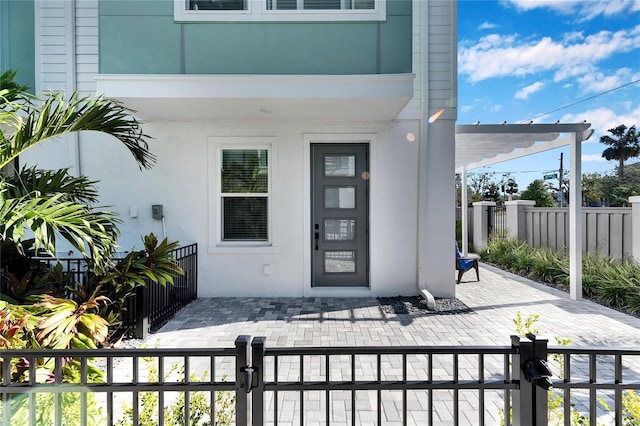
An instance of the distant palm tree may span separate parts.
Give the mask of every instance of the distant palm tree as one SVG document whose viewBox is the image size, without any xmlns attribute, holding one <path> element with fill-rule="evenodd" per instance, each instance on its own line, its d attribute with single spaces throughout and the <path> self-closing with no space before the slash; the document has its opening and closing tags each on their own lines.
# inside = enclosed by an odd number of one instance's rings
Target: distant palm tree
<svg viewBox="0 0 640 426">
<path fill-rule="evenodd" d="M 105 265 L 114 249 L 118 234 L 117 224 L 118 220 L 112 213 L 94 208 L 92 204 L 98 199 L 92 182 L 84 177 L 74 177 L 68 174 L 66 169 L 52 172 L 32 168 L 14 169 L 19 155 L 42 142 L 70 133 L 88 130 L 102 132 L 113 136 L 127 147 L 141 168 L 151 168 L 156 158 L 148 151 L 147 136 L 143 133 L 139 122 L 131 116 L 131 111 L 118 103 L 101 97 L 80 97 L 76 92 L 66 99 L 59 93 L 49 93 L 41 100 L 29 94 L 26 87 L 15 83 L 16 71 L 7 71 L 0 76 L 0 171 L 0 242 L 15 244 L 20 252 L 24 251 L 23 241 L 33 239 L 36 250 L 43 249 L 55 256 L 56 235 L 61 236 L 83 255 L 91 258 L 97 268 Z"/>
<path fill-rule="evenodd" d="M 618 169 L 618 179 L 621 184 L 624 178 L 624 162 L 630 158 L 636 157 L 640 156 L 640 146 L 637 135 L 635 125 L 627 128 L 623 123 L 615 128 L 607 130 L 615 137 L 605 136 L 600 137 L 600 142 L 610 146 L 602 152 L 602 157 L 608 160 L 618 160 L 619 164 Z"/>
</svg>

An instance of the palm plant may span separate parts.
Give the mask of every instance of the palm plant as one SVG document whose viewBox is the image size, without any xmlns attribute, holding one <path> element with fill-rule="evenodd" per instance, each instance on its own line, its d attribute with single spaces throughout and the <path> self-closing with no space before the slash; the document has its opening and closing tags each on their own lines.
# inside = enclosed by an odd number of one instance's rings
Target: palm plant
<svg viewBox="0 0 640 426">
<path fill-rule="evenodd" d="M 618 160 L 618 175 L 619 183 L 622 183 L 624 178 L 624 162 L 630 158 L 636 157 L 640 156 L 640 146 L 636 130 L 635 125 L 628 128 L 623 124 L 608 130 L 613 137 L 607 135 L 600 137 L 600 142 L 609 146 L 602 152 L 602 157 L 608 160 Z"/>
<path fill-rule="evenodd" d="M 23 242 L 31 232 L 35 250 L 43 249 L 53 256 L 56 251 L 56 235 L 61 236 L 85 257 L 91 258 L 95 269 L 100 270 L 107 265 L 118 235 L 117 219 L 112 213 L 92 207 L 97 195 L 91 181 L 84 177 L 73 177 L 65 170 L 54 172 L 43 171 L 32 168 L 24 168 L 10 176 L 5 173 L 0 174 L 0 241 L 14 243 L 20 252 L 24 252 Z M 61 93 L 50 93 L 41 100 L 29 94 L 27 88 L 14 82 L 16 71 L 6 71 L 0 78 L 0 170 L 6 170 L 13 166 L 20 155 L 40 143 L 71 133 L 89 130 L 109 134 L 124 144 L 130 151 L 140 168 L 150 168 L 156 159 L 148 150 L 147 135 L 143 133 L 140 122 L 131 115 L 132 111 L 115 101 L 100 97 L 82 97 L 76 92 L 66 100 Z"/>
</svg>

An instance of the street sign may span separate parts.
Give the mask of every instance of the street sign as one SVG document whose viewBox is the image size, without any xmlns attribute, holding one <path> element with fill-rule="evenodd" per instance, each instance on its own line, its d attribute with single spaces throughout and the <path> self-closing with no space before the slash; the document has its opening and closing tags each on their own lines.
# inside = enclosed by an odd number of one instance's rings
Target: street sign
<svg viewBox="0 0 640 426">
<path fill-rule="evenodd" d="M 544 180 L 551 180 L 559 178 L 557 173 L 549 173 L 544 175 Z"/>
</svg>

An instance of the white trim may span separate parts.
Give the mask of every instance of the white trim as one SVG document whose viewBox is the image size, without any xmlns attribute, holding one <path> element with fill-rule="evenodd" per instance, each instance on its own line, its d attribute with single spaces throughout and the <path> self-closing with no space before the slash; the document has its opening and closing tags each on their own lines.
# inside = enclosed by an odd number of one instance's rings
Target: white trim
<svg viewBox="0 0 640 426">
<path fill-rule="evenodd" d="M 174 0 L 174 21 L 179 22 L 323 22 L 366 21 L 386 21 L 386 0 L 375 0 L 375 9 L 369 9 L 312 10 L 266 10 L 267 0 L 247 0 L 247 10 L 238 10 L 216 11 L 206 10 L 195 11 L 186 9 L 187 0 Z M 253 4 L 260 1 L 261 6 Z"/>
<path fill-rule="evenodd" d="M 310 120 L 314 121 L 337 120 L 341 121 L 358 120 L 393 120 L 413 95 L 413 74 L 325 75 L 117 75 L 104 74 L 96 76 L 98 92 L 109 98 L 119 99 L 146 121 L 166 121 L 231 120 L 270 120 L 295 121 Z"/>
<path fill-rule="evenodd" d="M 303 198 L 304 202 L 302 219 L 303 223 L 303 247 L 302 253 L 303 271 L 303 297 L 363 297 L 376 296 L 378 291 L 376 278 L 379 274 L 376 267 L 377 261 L 380 257 L 379 252 L 382 248 L 376 241 L 377 229 L 375 228 L 376 210 L 378 202 L 375 189 L 376 175 L 378 170 L 376 134 L 361 133 L 357 134 L 320 134 L 308 133 L 303 135 Z M 338 287 L 316 288 L 311 287 L 311 213 L 311 148 L 312 143 L 338 143 L 342 144 L 365 143 L 369 144 L 369 169 L 370 173 L 369 184 L 369 283 L 369 288 L 349 287 Z"/>
<path fill-rule="evenodd" d="M 34 21 L 35 57 L 34 70 L 35 74 L 34 83 L 35 84 L 34 91 L 38 96 L 41 93 L 43 84 L 42 71 L 42 56 L 43 52 L 42 37 L 42 2 L 34 2 Z"/>
<path fill-rule="evenodd" d="M 277 167 L 277 138 L 273 136 L 209 136 L 207 141 L 208 151 L 208 170 L 207 177 L 208 199 L 208 253 L 245 254 L 268 253 L 275 253 L 279 251 L 278 244 L 278 219 L 274 213 L 274 206 L 277 202 L 277 187 L 274 183 Z M 222 241 L 221 203 L 220 170 L 221 154 L 222 149 L 266 149 L 268 153 L 268 223 L 268 241 Z"/>
<path fill-rule="evenodd" d="M 413 94 L 413 82 L 415 75 L 411 73 L 399 74 L 364 74 L 342 75 L 317 74 L 311 75 L 262 75 L 240 74 L 211 75 L 195 74 L 100 74 L 95 77 L 98 85 L 97 91 L 110 97 L 139 98 L 182 98 L 186 97 L 201 98 L 244 98 L 248 99 L 265 98 L 303 99 L 308 98 L 354 98 L 403 97 L 408 101 Z"/>
</svg>

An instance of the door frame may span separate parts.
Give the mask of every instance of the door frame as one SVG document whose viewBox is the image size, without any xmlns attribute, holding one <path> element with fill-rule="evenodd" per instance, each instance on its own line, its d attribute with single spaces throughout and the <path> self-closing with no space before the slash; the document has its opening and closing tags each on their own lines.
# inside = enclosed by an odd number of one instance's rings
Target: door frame
<svg viewBox="0 0 640 426">
<path fill-rule="evenodd" d="M 308 297 L 369 297 L 378 295 L 375 262 L 378 257 L 377 252 L 380 248 L 380 243 L 375 241 L 376 232 L 375 228 L 376 212 L 374 208 L 377 204 L 375 189 L 377 166 L 376 144 L 377 134 L 370 133 L 345 134 L 341 133 L 329 134 L 303 134 L 303 207 L 303 233 L 304 237 L 303 242 L 304 246 L 303 255 L 303 296 Z M 311 221 L 312 217 L 311 204 L 311 145 L 316 143 L 327 144 L 353 144 L 360 143 L 369 145 L 369 168 L 370 172 L 368 209 L 369 217 L 369 287 L 311 287 L 312 272 L 311 267 L 311 242 L 312 226 Z"/>
</svg>

